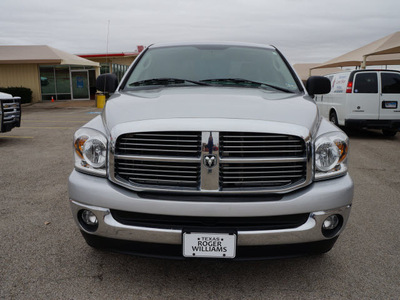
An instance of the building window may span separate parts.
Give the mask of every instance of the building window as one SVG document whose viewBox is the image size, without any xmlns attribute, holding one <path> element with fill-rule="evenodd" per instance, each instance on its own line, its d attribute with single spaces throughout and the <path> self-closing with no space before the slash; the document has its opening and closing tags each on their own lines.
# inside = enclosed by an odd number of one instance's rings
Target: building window
<svg viewBox="0 0 400 300">
<path fill-rule="evenodd" d="M 100 74 L 110 73 L 110 71 L 109 64 L 107 63 L 101 63 L 100 66 Z"/>
<path fill-rule="evenodd" d="M 59 100 L 82 99 L 87 99 L 92 98 L 92 79 L 89 83 L 90 76 L 94 76 L 93 67 L 57 65 L 55 66 L 39 66 L 40 74 L 42 100 L 52 100 L 50 99 Z M 96 90 L 94 88 L 93 97 Z"/>
<path fill-rule="evenodd" d="M 55 84 L 55 78 L 54 69 L 51 65 L 51 67 L 40 67 L 40 74 L 41 88 L 42 96 L 43 100 L 51 100 L 52 95 L 54 97 L 56 93 Z"/>
</svg>

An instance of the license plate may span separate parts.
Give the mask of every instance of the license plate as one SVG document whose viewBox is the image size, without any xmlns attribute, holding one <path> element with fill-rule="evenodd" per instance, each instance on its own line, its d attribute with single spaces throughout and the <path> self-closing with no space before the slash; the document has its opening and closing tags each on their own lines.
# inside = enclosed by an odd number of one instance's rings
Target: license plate
<svg viewBox="0 0 400 300">
<path fill-rule="evenodd" d="M 397 101 L 384 101 L 384 108 L 392 109 L 396 109 L 397 107 Z"/>
<path fill-rule="evenodd" d="M 234 258 L 236 254 L 236 234 L 220 233 L 194 233 L 184 232 L 183 235 L 183 255 L 186 257 L 192 257 L 215 258 Z"/>
</svg>

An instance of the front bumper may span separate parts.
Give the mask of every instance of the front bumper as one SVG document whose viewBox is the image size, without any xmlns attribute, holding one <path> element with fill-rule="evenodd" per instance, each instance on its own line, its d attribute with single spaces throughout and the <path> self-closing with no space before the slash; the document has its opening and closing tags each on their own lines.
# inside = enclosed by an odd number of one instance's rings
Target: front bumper
<svg viewBox="0 0 400 300">
<path fill-rule="evenodd" d="M 187 201 L 178 201 L 141 198 L 138 194 L 115 185 L 106 179 L 83 174 L 73 171 L 69 179 L 69 193 L 72 212 L 75 220 L 89 244 L 101 246 L 100 239 L 110 242 L 115 241 L 115 248 L 110 245 L 106 248 L 117 249 L 121 243 L 140 243 L 181 247 L 183 230 L 166 228 L 141 227 L 121 224 L 113 218 L 110 209 L 150 214 L 177 216 L 210 217 L 239 217 L 282 216 L 306 213 L 310 215 L 305 223 L 295 228 L 266 230 L 253 230 L 237 231 L 237 248 L 266 247 L 279 247 L 283 245 L 295 245 L 307 248 L 307 243 L 324 243 L 326 251 L 330 249 L 338 236 L 345 228 L 350 212 L 353 193 L 353 183 L 349 175 L 326 181 L 316 182 L 306 188 L 284 195 L 279 201 L 227 202 L 199 202 L 191 200 L 189 195 Z M 321 229 L 323 221 L 331 214 L 337 214 L 341 216 L 342 222 L 340 230 L 328 238 L 323 235 Z M 98 229 L 94 232 L 90 232 L 83 227 L 78 219 L 78 213 L 83 209 L 91 210 L 98 219 Z M 130 251 L 123 251 L 135 253 L 134 249 Z"/>
</svg>

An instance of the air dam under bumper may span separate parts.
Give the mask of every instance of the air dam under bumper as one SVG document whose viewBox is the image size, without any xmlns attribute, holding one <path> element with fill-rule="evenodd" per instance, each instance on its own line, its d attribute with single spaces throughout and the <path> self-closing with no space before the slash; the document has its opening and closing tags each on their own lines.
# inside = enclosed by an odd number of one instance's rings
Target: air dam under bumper
<svg viewBox="0 0 400 300">
<path fill-rule="evenodd" d="M 250 249 L 254 247 L 274 247 L 278 249 L 285 245 L 289 246 L 293 249 L 300 247 L 300 255 L 311 251 L 316 247 L 322 252 L 327 251 L 332 247 L 337 237 L 345 227 L 350 213 L 353 190 L 353 182 L 348 175 L 339 178 L 314 183 L 308 187 L 285 195 L 278 201 L 265 201 L 245 202 L 245 195 L 243 202 L 205 202 L 161 200 L 140 198 L 137 194 L 113 184 L 106 179 L 87 175 L 73 171 L 69 179 L 69 190 L 71 207 L 74 218 L 89 244 L 101 247 L 108 244 L 106 248 L 144 255 L 143 251 L 134 251 L 136 246 L 141 249 L 151 249 L 153 243 L 155 248 L 160 245 L 180 249 L 182 244 L 182 230 L 133 226 L 121 224 L 113 218 L 110 209 L 150 214 L 156 214 L 176 216 L 213 217 L 246 217 L 269 216 L 283 216 L 304 213 L 310 214 L 305 223 L 295 228 L 268 230 L 255 230 L 237 231 L 238 256 L 241 248 Z M 340 230 L 328 238 L 323 235 L 321 229 L 323 221 L 331 214 L 339 214 L 342 219 L 342 225 Z M 82 227 L 78 219 L 78 213 L 83 209 L 87 209 L 93 212 L 99 221 L 96 232 L 91 232 Z M 288 252 L 286 256 L 291 256 L 295 253 Z M 149 251 L 149 256 L 164 256 L 154 255 Z M 283 256 L 272 254 L 268 256 Z"/>
</svg>

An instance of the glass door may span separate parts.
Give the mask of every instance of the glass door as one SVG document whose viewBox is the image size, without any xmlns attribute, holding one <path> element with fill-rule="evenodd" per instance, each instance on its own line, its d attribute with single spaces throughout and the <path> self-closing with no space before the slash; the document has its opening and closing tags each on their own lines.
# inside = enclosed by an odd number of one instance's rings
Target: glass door
<svg viewBox="0 0 400 300">
<path fill-rule="evenodd" d="M 78 71 L 71 71 L 71 77 L 72 95 L 72 99 L 76 100 L 79 99 L 85 99 L 85 100 L 90 98 L 89 84 L 88 77 L 88 71 L 86 70 L 82 70 Z"/>
</svg>

